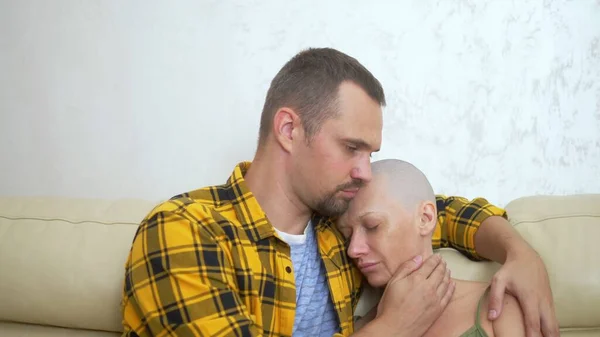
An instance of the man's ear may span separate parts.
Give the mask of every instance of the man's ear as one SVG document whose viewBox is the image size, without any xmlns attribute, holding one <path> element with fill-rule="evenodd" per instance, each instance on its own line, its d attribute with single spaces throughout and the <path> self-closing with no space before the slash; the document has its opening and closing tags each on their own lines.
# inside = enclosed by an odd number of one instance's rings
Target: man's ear
<svg viewBox="0 0 600 337">
<path fill-rule="evenodd" d="M 436 226 L 437 222 L 437 211 L 434 203 L 428 201 L 424 201 L 419 205 L 418 212 L 419 230 L 419 234 L 423 236 L 430 236 L 434 230 Z"/>
<path fill-rule="evenodd" d="M 303 137 L 303 131 L 299 116 L 292 109 L 285 107 L 281 108 L 275 113 L 273 123 L 273 129 L 272 131 L 275 138 L 278 142 L 287 152 L 291 152 L 294 138 Z"/>
</svg>

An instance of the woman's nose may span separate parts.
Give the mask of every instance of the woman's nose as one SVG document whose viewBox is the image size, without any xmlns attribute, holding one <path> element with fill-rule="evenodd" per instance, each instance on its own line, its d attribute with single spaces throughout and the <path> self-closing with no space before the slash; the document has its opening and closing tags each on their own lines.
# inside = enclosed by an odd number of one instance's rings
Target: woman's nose
<svg viewBox="0 0 600 337">
<path fill-rule="evenodd" d="M 347 251 L 349 257 L 354 258 L 352 259 L 358 258 L 368 253 L 368 247 L 364 239 L 364 235 L 359 231 L 355 231 L 351 237 L 350 240 Z"/>
</svg>

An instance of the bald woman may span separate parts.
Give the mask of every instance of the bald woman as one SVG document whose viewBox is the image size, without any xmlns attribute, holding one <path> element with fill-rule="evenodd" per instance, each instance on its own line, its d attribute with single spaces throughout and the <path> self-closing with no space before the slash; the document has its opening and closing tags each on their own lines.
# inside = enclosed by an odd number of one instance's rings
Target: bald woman
<svg viewBox="0 0 600 337">
<path fill-rule="evenodd" d="M 373 180 L 359 191 L 347 211 L 338 221 L 337 225 L 343 235 L 349 240 L 348 254 L 364 275 L 369 285 L 377 289 L 384 289 L 389 281 L 401 264 L 420 254 L 424 260 L 433 255 L 432 246 L 432 237 L 437 221 L 437 212 L 434 192 L 429 182 L 423 173 L 411 164 L 400 160 L 383 160 L 372 163 Z M 483 308 L 487 307 L 489 284 L 453 279 L 451 285 L 456 289 L 441 315 L 423 336 L 463 336 L 468 337 L 491 336 L 508 336 L 513 337 L 526 336 L 522 312 L 517 300 L 512 295 L 506 294 L 503 314 L 495 321 L 489 321 Z M 375 317 L 377 306 L 357 323 L 357 329 Z M 449 273 L 444 277 L 450 277 Z"/>
</svg>

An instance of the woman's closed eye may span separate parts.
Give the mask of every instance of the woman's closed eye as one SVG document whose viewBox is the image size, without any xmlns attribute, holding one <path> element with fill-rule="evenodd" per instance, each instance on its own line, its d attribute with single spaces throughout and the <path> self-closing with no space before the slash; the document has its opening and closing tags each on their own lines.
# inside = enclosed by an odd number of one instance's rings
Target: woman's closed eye
<svg viewBox="0 0 600 337">
<path fill-rule="evenodd" d="M 372 232 L 376 230 L 379 226 L 379 224 L 373 224 L 375 225 L 369 224 L 364 226 L 367 232 Z"/>
</svg>

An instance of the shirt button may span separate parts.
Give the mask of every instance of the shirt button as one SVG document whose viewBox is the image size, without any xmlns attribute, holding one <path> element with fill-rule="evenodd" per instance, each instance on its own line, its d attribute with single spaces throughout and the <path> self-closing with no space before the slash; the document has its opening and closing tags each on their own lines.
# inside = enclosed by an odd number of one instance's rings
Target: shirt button
<svg viewBox="0 0 600 337">
<path fill-rule="evenodd" d="M 290 266 L 286 266 L 286 268 L 285 269 L 287 273 L 291 273 L 292 270 Z"/>
</svg>

